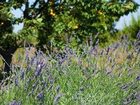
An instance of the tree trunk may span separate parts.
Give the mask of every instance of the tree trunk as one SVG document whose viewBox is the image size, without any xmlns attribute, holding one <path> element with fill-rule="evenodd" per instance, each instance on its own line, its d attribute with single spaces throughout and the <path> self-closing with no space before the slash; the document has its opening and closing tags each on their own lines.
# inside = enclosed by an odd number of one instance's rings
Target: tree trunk
<svg viewBox="0 0 140 105">
<path fill-rule="evenodd" d="M 11 66 L 13 54 L 14 54 L 17 48 L 10 48 L 5 50 L 1 49 L 0 48 L 0 53 L 3 58 L 1 59 L 3 59 L 4 67 L 3 69 L 5 73 L 6 71 L 7 76 L 8 74 L 8 77 L 11 71 Z"/>
<path fill-rule="evenodd" d="M 7 74 L 9 74 L 11 70 L 11 63 L 12 63 L 12 53 L 10 54 L 10 53 L 9 54 L 4 54 L 4 55 L 2 55 L 3 56 L 3 59 L 5 59 L 3 60 L 4 63 L 4 72 L 6 72 Z M 4 60 L 6 60 L 4 61 Z"/>
</svg>

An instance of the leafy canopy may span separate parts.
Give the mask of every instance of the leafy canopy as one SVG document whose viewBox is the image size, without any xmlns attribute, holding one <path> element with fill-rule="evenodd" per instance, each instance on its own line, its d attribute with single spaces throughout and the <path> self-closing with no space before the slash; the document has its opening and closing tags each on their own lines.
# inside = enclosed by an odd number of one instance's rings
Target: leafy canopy
<svg viewBox="0 0 140 105">
<path fill-rule="evenodd" d="M 113 31 L 114 29 L 114 22 L 118 20 L 121 16 L 126 15 L 130 12 L 134 11 L 138 8 L 138 4 L 136 3 L 132 0 L 33 0 L 35 1 L 29 0 L 1 0 L 0 5 L 0 27 L 1 33 L 0 40 L 2 40 L 0 43 L 0 47 L 5 48 L 4 46 L 9 46 L 9 42 L 11 46 L 12 45 L 20 46 L 22 41 L 27 40 L 38 45 L 38 47 L 42 47 L 45 45 L 50 46 L 50 42 L 57 43 L 55 44 L 59 45 L 71 42 L 69 41 L 74 41 L 74 45 L 78 45 L 76 43 L 82 43 L 86 40 L 88 36 L 93 36 L 92 38 L 94 39 L 96 34 L 99 33 L 101 34 L 107 31 Z M 13 30 L 12 26 L 19 23 L 23 23 L 24 25 L 23 29 L 17 34 L 13 34 Z M 23 16 L 19 18 L 14 17 L 11 13 L 12 8 L 13 9 L 19 9 L 23 12 Z M 10 39 L 14 39 L 11 42 Z"/>
</svg>

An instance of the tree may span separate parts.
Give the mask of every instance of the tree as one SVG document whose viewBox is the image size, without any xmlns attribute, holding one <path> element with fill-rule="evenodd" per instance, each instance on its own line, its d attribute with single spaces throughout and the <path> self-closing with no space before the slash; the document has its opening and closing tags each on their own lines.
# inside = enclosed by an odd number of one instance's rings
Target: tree
<svg viewBox="0 0 140 105">
<path fill-rule="evenodd" d="M 10 14 L 10 9 L 8 5 L 9 4 L 1 3 L 0 4 L 0 52 L 1 56 L 5 59 L 5 64 L 4 71 L 8 73 L 9 73 L 10 69 L 10 64 L 12 60 L 12 55 L 16 50 L 18 47 L 17 45 L 15 36 L 12 33 L 13 28 L 12 25 L 12 20 L 13 20 L 11 12 Z"/>
<path fill-rule="evenodd" d="M 14 53 L 19 47 L 23 47 L 24 46 L 24 42 L 25 40 L 29 42 L 33 39 L 38 39 L 39 42 L 38 45 L 43 51 L 43 44 L 46 44 L 46 41 L 48 41 L 48 34 L 51 34 L 51 26 L 52 16 L 51 12 L 53 7 L 53 2 L 55 1 L 51 0 L 46 1 L 44 0 L 37 0 L 32 4 L 30 6 L 31 1 L 29 0 L 1 0 L 0 3 L 0 41 L 0 55 L 4 58 L 4 62 L 5 66 L 4 67 L 4 71 L 9 75 L 11 67 L 12 57 Z M 20 24 L 18 23 L 23 23 L 24 25 L 23 29 L 18 33 L 17 34 L 13 32 L 13 25 L 16 24 Z M 23 13 L 23 17 L 19 18 L 14 17 L 11 12 L 12 9 L 20 9 Z M 23 10 L 22 7 L 25 7 Z"/>
<path fill-rule="evenodd" d="M 4 71 L 8 73 L 10 72 L 10 68 L 9 66 L 11 63 L 13 53 L 15 52 L 17 48 L 22 47 L 23 47 L 23 43 L 25 39 L 26 40 L 29 41 L 33 39 L 37 40 L 37 42 L 36 46 L 40 49 L 44 51 L 45 51 L 44 46 L 45 44 L 50 52 L 51 52 L 51 41 L 55 42 L 61 46 L 61 44 L 69 43 L 71 38 L 74 39 L 79 39 L 78 43 L 81 43 L 86 40 L 84 39 L 88 36 L 95 36 L 98 32 L 101 33 L 114 29 L 113 24 L 116 21 L 123 15 L 136 10 L 138 8 L 138 4 L 137 4 L 132 0 L 77 0 L 71 0 L 73 1 L 67 0 L 36 0 L 32 3 L 31 0 L 1 0 L 0 5 L 0 40 L 0 53 L 7 63 L 5 63 L 5 66 Z M 23 29 L 18 33 L 16 35 L 13 31 L 12 27 L 14 24 L 18 24 L 19 23 L 23 23 L 24 25 Z M 23 12 L 23 16 L 19 18 L 14 17 L 11 13 L 11 9 L 19 9 Z M 77 41 L 74 42 L 77 43 Z"/>
<path fill-rule="evenodd" d="M 138 6 L 133 0 L 120 0 L 122 1 L 116 0 L 76 0 L 70 1 L 66 0 L 62 0 L 60 3 L 62 7 L 63 11 L 58 11 L 60 12 L 56 17 L 54 24 L 54 29 L 56 33 L 56 35 L 57 39 L 59 35 L 64 37 L 67 35 L 62 35 L 69 32 L 70 33 L 74 33 L 68 35 L 72 35 L 79 39 L 79 41 L 80 43 L 84 41 L 84 39 L 88 38 L 91 36 L 93 36 L 93 40 L 95 38 L 97 33 L 99 33 L 100 36 L 98 37 L 102 36 L 103 33 L 107 31 L 114 31 L 115 26 L 114 23 L 119 20 L 120 17 L 136 10 Z M 60 42 L 64 40 L 59 41 Z"/>
</svg>

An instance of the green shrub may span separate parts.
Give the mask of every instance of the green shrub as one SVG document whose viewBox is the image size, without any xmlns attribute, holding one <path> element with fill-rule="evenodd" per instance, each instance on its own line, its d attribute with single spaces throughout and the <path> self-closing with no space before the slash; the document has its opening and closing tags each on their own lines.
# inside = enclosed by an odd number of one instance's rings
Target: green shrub
<svg viewBox="0 0 140 105">
<path fill-rule="evenodd" d="M 125 26 L 123 30 L 122 29 L 122 34 L 124 34 L 128 35 L 128 37 L 132 39 L 136 39 L 138 37 L 136 37 L 138 32 L 140 29 L 140 15 L 136 16 L 138 17 L 136 19 L 132 13 L 131 18 L 130 25 L 127 26 L 125 22 Z"/>
</svg>

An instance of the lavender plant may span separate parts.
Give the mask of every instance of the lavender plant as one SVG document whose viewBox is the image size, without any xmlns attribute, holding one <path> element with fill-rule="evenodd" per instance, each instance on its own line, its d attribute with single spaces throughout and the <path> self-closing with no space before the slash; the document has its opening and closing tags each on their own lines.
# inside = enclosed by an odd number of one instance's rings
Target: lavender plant
<svg viewBox="0 0 140 105">
<path fill-rule="evenodd" d="M 66 47 L 62 52 L 55 55 L 46 55 L 39 51 L 31 57 L 26 52 L 23 62 L 25 64 L 19 65 L 19 68 L 13 66 L 13 74 L 9 78 L 8 84 L 4 84 L 4 80 L 1 84 L 0 93 L 0 105 L 98 105 L 96 104 L 103 105 L 117 105 L 124 104 L 122 105 L 134 104 L 138 104 L 140 101 L 140 97 L 139 93 L 140 89 L 139 83 L 140 79 L 140 71 L 139 73 L 140 65 L 139 61 L 140 57 L 138 47 L 135 46 L 136 44 L 128 42 L 127 40 L 123 39 L 123 40 L 115 43 L 111 45 L 106 48 L 101 48 L 97 45 L 93 47 L 88 47 L 84 48 L 82 54 L 73 49 Z"/>
</svg>

